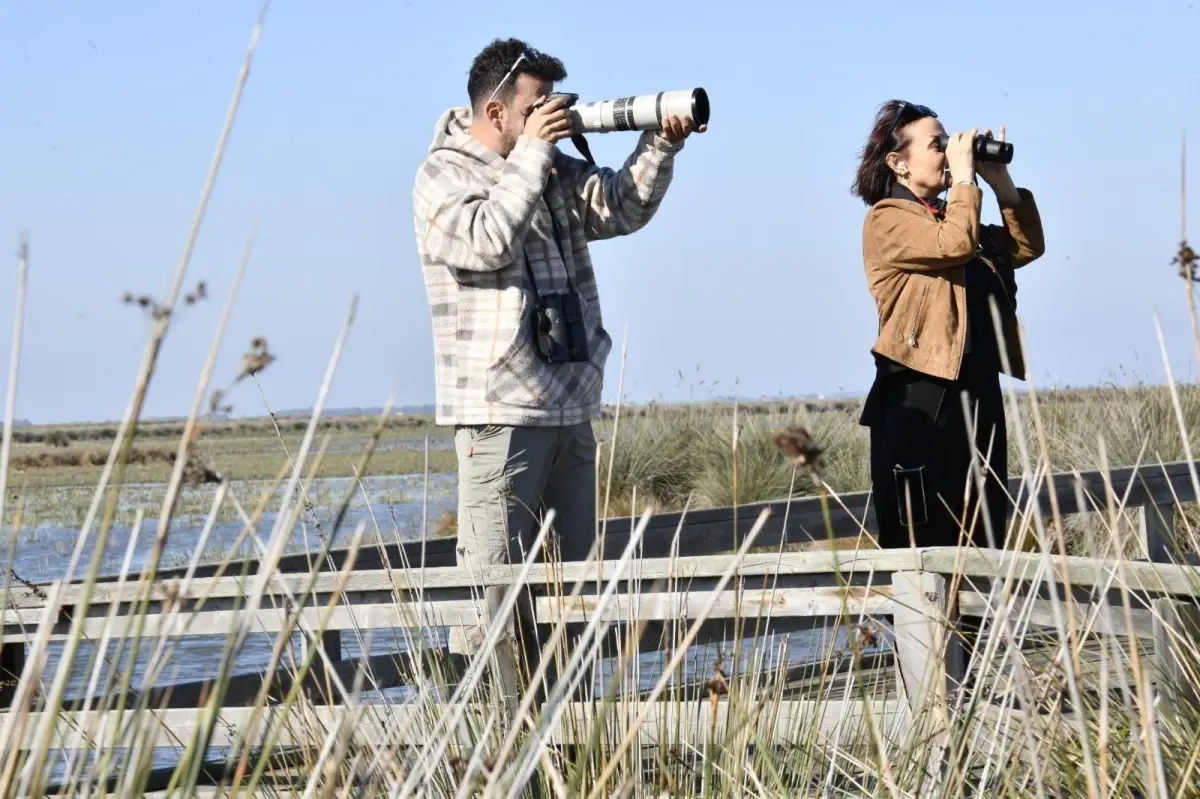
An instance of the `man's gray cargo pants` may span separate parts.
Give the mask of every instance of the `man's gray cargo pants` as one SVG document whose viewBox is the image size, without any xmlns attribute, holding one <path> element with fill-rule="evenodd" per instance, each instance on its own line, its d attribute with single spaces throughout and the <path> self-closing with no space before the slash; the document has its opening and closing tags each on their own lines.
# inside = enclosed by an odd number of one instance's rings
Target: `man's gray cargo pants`
<svg viewBox="0 0 1200 799">
<path fill-rule="evenodd" d="M 515 576 L 538 534 L 546 510 L 553 508 L 556 515 L 539 560 L 548 559 L 552 551 L 560 561 L 585 561 L 596 538 L 596 445 L 591 422 L 561 427 L 504 426 L 500 425 L 461 426 L 456 429 L 455 444 L 459 468 L 457 530 L 459 564 L 477 573 L 481 567 L 514 563 Z M 451 629 L 449 651 L 472 656 L 480 650 L 487 625 L 503 599 L 506 588 L 498 587 L 483 591 L 484 607 L 488 617 L 480 626 Z M 507 690 L 516 685 L 517 644 L 510 625 L 495 652 L 501 685 Z M 527 632 L 532 630 L 527 604 L 518 602 L 521 623 Z M 536 667 L 536 653 L 530 653 L 529 670 Z"/>
</svg>

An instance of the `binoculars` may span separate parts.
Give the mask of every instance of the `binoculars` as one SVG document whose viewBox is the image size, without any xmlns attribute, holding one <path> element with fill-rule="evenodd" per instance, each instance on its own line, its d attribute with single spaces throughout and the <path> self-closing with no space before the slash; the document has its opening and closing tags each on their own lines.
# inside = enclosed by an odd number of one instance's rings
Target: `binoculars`
<svg viewBox="0 0 1200 799">
<path fill-rule="evenodd" d="M 1008 164 L 1013 160 L 1013 147 L 1011 143 L 997 140 L 981 135 L 977 135 L 973 143 L 974 157 L 976 161 L 984 161 Z M 939 148 L 944 152 L 948 144 L 949 134 L 944 134 L 940 137 Z"/>
</svg>

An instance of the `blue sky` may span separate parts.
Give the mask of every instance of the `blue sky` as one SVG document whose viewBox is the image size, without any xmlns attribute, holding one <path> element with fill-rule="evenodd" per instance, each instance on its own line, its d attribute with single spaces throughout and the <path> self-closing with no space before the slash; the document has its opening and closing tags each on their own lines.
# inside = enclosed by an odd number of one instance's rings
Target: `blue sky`
<svg viewBox="0 0 1200 799">
<path fill-rule="evenodd" d="M 217 383 L 232 374 L 249 338 L 265 335 L 279 358 L 260 378 L 273 408 L 303 407 L 313 401 L 352 295 L 360 294 L 359 312 L 329 401 L 334 405 L 425 404 L 433 399 L 431 333 L 413 238 L 410 186 L 442 110 L 465 99 L 466 71 L 474 54 L 494 36 L 518 36 L 566 61 L 566 88 L 589 100 L 703 85 L 714 104 L 711 131 L 688 142 L 660 215 L 640 234 L 593 247 L 606 322 L 616 342 L 605 397 L 615 399 L 623 339 L 629 333 L 624 395 L 631 401 L 701 397 L 711 390 L 750 396 L 858 391 L 869 386 L 875 319 L 859 256 L 863 207 L 847 190 L 876 105 L 894 95 L 933 106 L 950 129 L 1006 125 L 1015 147 L 1014 178 L 1034 191 L 1043 213 L 1049 252 L 1020 275 L 1020 311 L 1030 342 L 1033 377 L 1043 386 L 1163 375 L 1151 312 L 1158 308 L 1176 375 L 1195 373 L 1183 287 L 1169 263 L 1178 242 L 1179 139 L 1186 128 L 1200 152 L 1200 10 L 1190 2 L 821 4 L 607 2 L 575 7 L 501 3 L 317 2 L 274 0 L 187 281 L 206 280 L 215 298 L 182 314 L 170 335 L 145 410 L 153 416 L 186 413 L 242 248 L 256 223 L 259 237 L 221 354 Z M 29 231 L 32 256 L 17 415 L 40 422 L 115 418 L 127 404 L 150 324 L 118 299 L 124 290 L 163 296 L 178 261 L 259 5 L 254 2 L 22 2 L 0 6 L 0 310 L 0 354 L 10 352 L 18 234 Z M 591 137 L 596 158 L 616 167 L 634 144 L 635 133 Z M 262 413 L 263 404 L 252 384 L 232 396 L 238 413 Z M 999 218 L 989 193 L 984 219 Z"/>
</svg>

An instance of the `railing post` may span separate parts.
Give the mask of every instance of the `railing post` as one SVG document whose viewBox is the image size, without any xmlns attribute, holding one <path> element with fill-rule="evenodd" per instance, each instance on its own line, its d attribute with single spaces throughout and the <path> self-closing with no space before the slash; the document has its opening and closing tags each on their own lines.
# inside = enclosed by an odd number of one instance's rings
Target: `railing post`
<svg viewBox="0 0 1200 799">
<path fill-rule="evenodd" d="M 946 654 L 949 631 L 953 629 L 952 609 L 955 604 L 950 602 L 947 593 L 947 581 L 943 575 L 921 571 L 899 571 L 892 574 L 894 610 L 893 617 L 895 659 L 898 685 L 905 697 L 914 722 L 924 712 L 930 713 L 937 735 L 943 735 L 948 727 L 947 684 L 952 671 L 947 668 Z"/>
<path fill-rule="evenodd" d="M 1197 655 L 1197 649 L 1200 645 L 1200 608 L 1192 601 L 1182 601 L 1168 597 L 1152 599 L 1154 650 L 1153 658 L 1163 715 L 1174 715 L 1189 706 L 1196 707 L 1200 702 L 1197 687 L 1200 683 L 1200 659 Z"/>
<path fill-rule="evenodd" d="M 1200 640 L 1200 609 L 1192 602 L 1165 597 L 1152 600 L 1154 651 L 1153 659 L 1159 694 L 1163 701 L 1162 709 L 1165 715 L 1171 715 L 1189 705 L 1195 706 L 1200 700 L 1196 690 L 1197 682 L 1196 652 L 1188 650 Z M 1154 562 L 1170 563 L 1182 561 L 1176 555 L 1176 544 L 1173 503 L 1164 503 L 1139 507 L 1139 537 L 1142 557 Z"/>
<path fill-rule="evenodd" d="M 1175 551 L 1174 504 L 1169 502 L 1164 504 L 1143 505 L 1138 507 L 1139 537 L 1141 556 L 1153 562 L 1170 562 L 1175 559 L 1171 555 Z"/>
</svg>

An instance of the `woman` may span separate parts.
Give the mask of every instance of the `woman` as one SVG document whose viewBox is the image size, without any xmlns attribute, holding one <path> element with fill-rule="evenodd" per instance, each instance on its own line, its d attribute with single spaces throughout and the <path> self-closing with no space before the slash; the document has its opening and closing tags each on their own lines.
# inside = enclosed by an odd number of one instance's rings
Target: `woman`
<svg viewBox="0 0 1200 799">
<path fill-rule="evenodd" d="M 1007 437 L 999 373 L 1004 370 L 1001 345 L 1012 377 L 1025 379 L 1016 315 L 1014 269 L 1029 263 L 1045 252 L 1041 222 L 1032 194 L 1015 186 L 1005 165 L 974 160 L 973 147 L 977 129 L 951 135 L 942 149 L 943 127 L 932 109 L 896 100 L 884 104 L 877 115 L 851 190 L 869 206 L 862 235 L 865 274 L 879 314 L 878 337 L 872 349 L 877 373 L 860 423 L 870 427 L 871 471 L 880 547 L 967 545 L 1003 547 L 1007 504 Z M 999 205 L 1003 225 L 980 224 L 982 192 L 976 183 L 976 174 L 989 184 Z M 979 506 L 978 475 L 970 468 L 975 457 L 986 480 L 985 514 Z M 988 298 L 995 298 L 1003 335 L 998 343 Z M 963 414 L 963 394 L 969 402 L 970 418 Z"/>
</svg>

